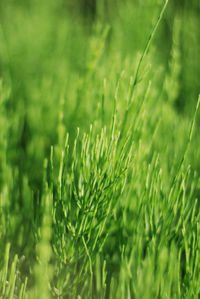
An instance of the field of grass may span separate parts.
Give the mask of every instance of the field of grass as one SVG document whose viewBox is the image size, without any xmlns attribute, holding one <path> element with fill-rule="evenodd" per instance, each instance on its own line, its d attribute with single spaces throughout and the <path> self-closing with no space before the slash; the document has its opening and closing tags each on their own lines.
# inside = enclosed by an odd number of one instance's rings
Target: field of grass
<svg viewBox="0 0 200 299">
<path fill-rule="evenodd" d="M 200 56 L 200 5 L 198 0 L 187 1 L 141 0 L 107 1 L 97 0 L 95 12 L 80 6 L 79 1 L 59 0 L 0 0 L 0 299 L 49 299 L 54 298 L 65 299 L 112 299 L 199 298 L 200 294 L 200 115 L 200 98 Z"/>
</svg>

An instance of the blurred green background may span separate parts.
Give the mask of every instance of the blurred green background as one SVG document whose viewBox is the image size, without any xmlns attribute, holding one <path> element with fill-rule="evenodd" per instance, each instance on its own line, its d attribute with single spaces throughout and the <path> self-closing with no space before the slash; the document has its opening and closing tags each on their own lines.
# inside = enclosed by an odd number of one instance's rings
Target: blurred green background
<svg viewBox="0 0 200 299">
<path fill-rule="evenodd" d="M 102 83 L 105 77 L 113 87 L 116 74 L 129 67 L 128 75 L 133 75 L 138 57 L 138 53 L 142 52 L 153 25 L 156 21 L 162 4 L 161 0 L 132 1 L 128 0 L 123 1 L 89 0 L 75 1 L 31 0 L 27 1 L 1 0 L 0 5 L 0 76 L 3 84 L 7 90 L 3 108 L 7 116 L 5 120 L 4 129 L 8 137 L 5 142 L 2 134 L 2 142 L 7 151 L 7 161 L 16 167 L 19 172 L 19 184 L 21 184 L 23 175 L 28 174 L 31 185 L 34 189 L 41 188 L 42 166 L 44 157 L 48 157 L 51 144 L 61 143 L 67 130 L 70 134 L 72 142 L 77 126 L 88 128 L 89 124 L 94 121 L 97 104 L 101 97 Z M 151 48 L 152 75 L 158 73 L 157 87 L 163 94 L 163 98 L 184 118 L 189 121 L 194 111 L 199 89 L 200 67 L 199 61 L 200 45 L 200 6 L 199 1 L 178 1 L 169 1 L 167 11 L 161 23 Z M 109 120 L 112 105 L 107 100 L 106 115 Z M 109 27 L 107 37 L 103 33 L 107 25 Z"/>
</svg>

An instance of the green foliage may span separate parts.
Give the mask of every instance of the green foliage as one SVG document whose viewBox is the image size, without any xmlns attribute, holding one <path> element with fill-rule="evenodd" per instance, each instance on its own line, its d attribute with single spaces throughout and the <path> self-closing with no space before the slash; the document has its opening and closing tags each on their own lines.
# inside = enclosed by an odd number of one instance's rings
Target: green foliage
<svg viewBox="0 0 200 299">
<path fill-rule="evenodd" d="M 198 298 L 200 294 L 200 215 L 199 208 L 200 178 L 199 150 L 200 140 L 198 134 L 200 97 L 196 79 L 199 72 L 196 55 L 199 48 L 197 11 L 200 7 L 194 2 L 189 8 L 186 3 L 180 11 L 179 2 L 151 0 L 145 1 L 97 1 L 93 21 L 85 21 L 76 10 L 79 2 L 37 0 L 21 1 L 2 0 L 0 4 L 0 230 L 0 298 L 106 298 Z M 183 25 L 188 17 L 188 27 Z"/>
</svg>

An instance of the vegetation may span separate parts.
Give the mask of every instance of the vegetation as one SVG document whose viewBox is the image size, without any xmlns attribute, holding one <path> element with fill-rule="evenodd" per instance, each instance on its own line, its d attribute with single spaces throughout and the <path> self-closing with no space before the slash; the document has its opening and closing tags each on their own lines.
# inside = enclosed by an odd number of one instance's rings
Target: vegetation
<svg viewBox="0 0 200 299">
<path fill-rule="evenodd" d="M 200 294 L 200 177 L 200 138 L 198 134 L 199 118 L 199 59 L 200 47 L 198 14 L 200 9 L 198 1 L 165 1 L 156 0 L 136 1 L 97 1 L 92 9 L 78 7 L 78 2 L 45 0 L 1 0 L 0 5 L 0 298 L 70 298 L 121 298 L 199 298 Z"/>
</svg>

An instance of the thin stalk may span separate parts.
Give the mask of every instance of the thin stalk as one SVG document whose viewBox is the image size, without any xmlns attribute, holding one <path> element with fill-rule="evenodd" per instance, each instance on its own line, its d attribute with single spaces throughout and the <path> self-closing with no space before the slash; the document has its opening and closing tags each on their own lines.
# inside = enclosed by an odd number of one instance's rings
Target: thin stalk
<svg viewBox="0 0 200 299">
<path fill-rule="evenodd" d="M 129 112 L 133 102 L 133 96 L 135 88 L 138 82 L 139 72 L 143 61 L 150 47 L 152 41 L 160 22 L 162 19 L 168 3 L 168 0 L 166 0 L 164 4 L 158 17 L 157 21 L 154 26 L 150 34 L 146 44 L 144 48 L 143 52 L 138 63 L 133 81 L 133 82 L 131 85 L 129 96 L 128 100 L 127 107 L 122 124 L 122 131 L 121 129 L 122 134 L 120 135 L 123 135 L 126 124 L 128 117 Z"/>
</svg>

